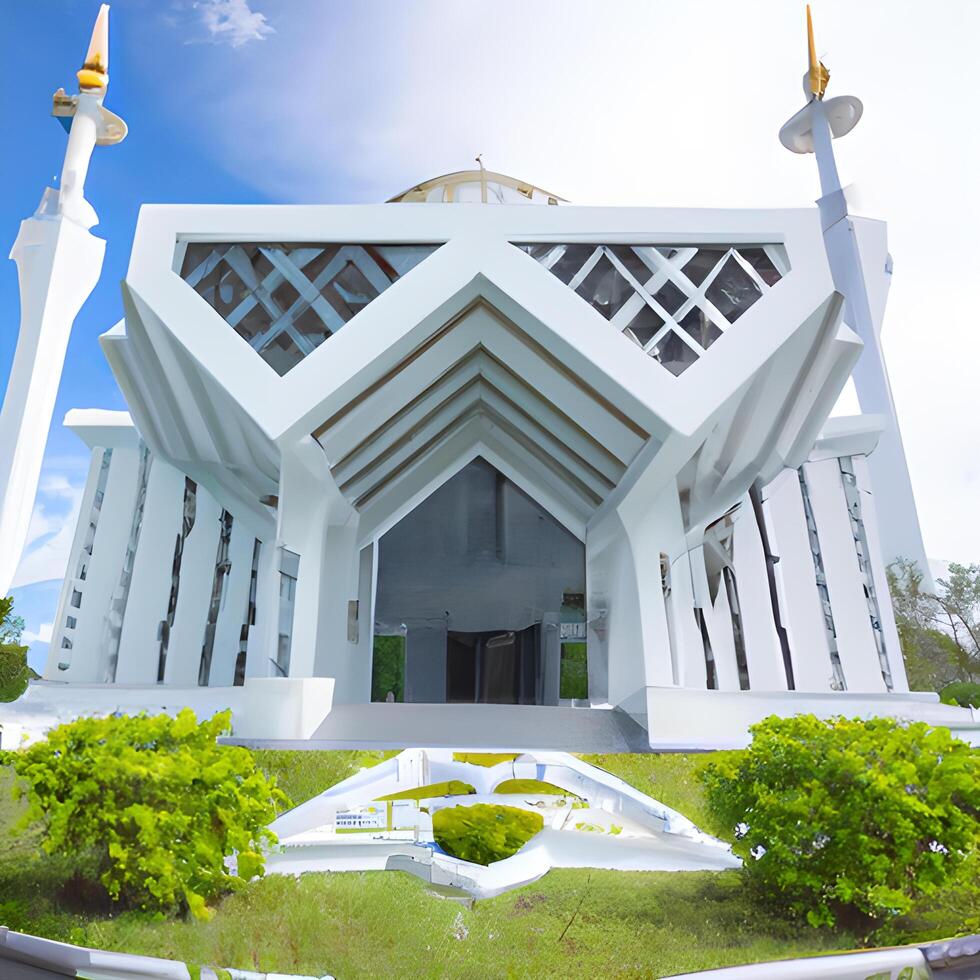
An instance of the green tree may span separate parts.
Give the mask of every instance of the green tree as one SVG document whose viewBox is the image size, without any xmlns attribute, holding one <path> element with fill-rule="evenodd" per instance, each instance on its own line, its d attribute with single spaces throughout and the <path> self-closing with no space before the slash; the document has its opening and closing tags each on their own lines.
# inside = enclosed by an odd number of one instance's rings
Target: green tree
<svg viewBox="0 0 980 980">
<path fill-rule="evenodd" d="M 944 729 L 932 729 L 922 723 L 904 725 L 891 719 L 853 720 L 838 718 L 826 721 L 808 715 L 782 719 L 773 716 L 752 727 L 750 748 L 713 757 L 700 772 L 711 809 L 735 834 L 734 852 L 744 860 L 743 875 L 759 899 L 820 925 L 868 929 L 910 909 L 917 898 L 932 894 L 954 877 L 964 860 L 980 848 L 980 754 Z"/>
<path fill-rule="evenodd" d="M 157 911 L 187 909 L 196 917 L 209 918 L 208 901 L 264 871 L 264 847 L 276 842 L 267 825 L 275 818 L 278 806 L 289 805 L 285 795 L 258 769 L 251 753 L 242 748 L 218 745 L 215 738 L 230 730 L 230 712 L 224 712 L 198 724 L 192 711 L 185 709 L 177 716 L 84 718 L 52 729 L 46 740 L 5 756 L 20 778 L 14 792 L 29 800 L 24 824 L 39 821 L 43 827 L 43 850 L 90 859 L 110 897 L 128 906 Z M 226 867 L 225 858 L 237 853 L 237 873 Z"/>
<path fill-rule="evenodd" d="M 24 623 L 23 618 L 13 615 L 13 598 L 0 598 L 0 702 L 6 703 L 16 701 L 26 690 L 31 676 L 27 662 L 27 647 L 20 644 Z"/>
<path fill-rule="evenodd" d="M 899 559 L 887 568 L 888 583 L 908 679 L 912 690 L 939 691 L 950 683 L 968 678 L 969 656 L 957 640 L 949 625 L 949 618 L 943 610 L 942 587 L 938 596 L 925 591 L 922 586 L 923 577 L 915 562 Z"/>
<path fill-rule="evenodd" d="M 958 663 L 959 675 L 955 680 L 970 681 L 980 681 L 980 565 L 972 564 L 967 566 L 951 563 L 947 577 L 938 581 L 939 591 L 937 596 L 944 628 L 949 632 L 959 651 Z"/>
</svg>

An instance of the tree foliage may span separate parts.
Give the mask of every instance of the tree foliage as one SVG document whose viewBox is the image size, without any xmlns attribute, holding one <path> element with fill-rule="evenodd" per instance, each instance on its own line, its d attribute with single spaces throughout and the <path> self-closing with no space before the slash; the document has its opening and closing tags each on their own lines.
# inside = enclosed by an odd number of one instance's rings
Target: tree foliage
<svg viewBox="0 0 980 980">
<path fill-rule="evenodd" d="M 462 860 L 485 865 L 510 857 L 543 828 L 543 819 L 541 814 L 514 807 L 486 804 L 448 807 L 437 810 L 433 815 L 433 833 L 436 841 L 445 852 Z"/>
<path fill-rule="evenodd" d="M 218 745 L 215 738 L 230 730 L 230 711 L 198 723 L 188 708 L 177 716 L 84 718 L 52 729 L 46 740 L 5 757 L 21 779 L 14 792 L 27 797 L 29 805 L 24 822 L 40 821 L 44 831 L 42 847 L 47 852 L 93 857 L 99 879 L 113 900 L 147 910 L 189 909 L 195 917 L 208 918 L 207 901 L 265 871 L 263 847 L 276 842 L 267 825 L 289 800 L 258 768 L 247 749 Z M 237 875 L 227 868 L 224 859 L 237 851 Z"/>
<path fill-rule="evenodd" d="M 26 691 L 30 677 L 30 671 L 27 662 L 27 647 L 20 644 L 24 624 L 23 619 L 13 614 L 13 598 L 8 596 L 0 599 L 0 703 L 7 703 L 15 701 Z"/>
<path fill-rule="evenodd" d="M 980 565 L 974 564 L 967 566 L 951 563 L 947 577 L 938 580 L 939 591 L 937 595 L 943 628 L 949 631 L 958 651 L 958 680 L 974 682 L 980 681 Z"/>
<path fill-rule="evenodd" d="M 940 691 L 941 701 L 948 704 L 955 704 L 965 707 L 980 707 L 980 683 L 966 682 L 955 682 L 946 686 Z"/>
<path fill-rule="evenodd" d="M 782 719 L 773 716 L 752 727 L 752 744 L 746 749 L 713 757 L 701 771 L 709 805 L 737 837 L 732 849 L 745 861 L 743 875 L 762 900 L 805 917 L 813 925 L 870 925 L 907 911 L 917 897 L 930 894 L 950 880 L 965 859 L 980 848 L 980 753 L 942 729 L 931 730 L 923 723 L 905 725 L 890 719 L 824 721 L 808 715 Z"/>
<path fill-rule="evenodd" d="M 980 596 L 980 567 L 971 566 L 972 570 L 954 564 L 950 566 L 950 579 L 939 579 L 936 595 L 923 589 L 923 576 L 914 562 L 900 558 L 888 568 L 888 582 L 909 683 L 911 689 L 937 691 L 954 682 L 972 680 L 980 671 L 980 651 L 973 639 L 980 631 L 974 621 L 976 612 L 970 605 L 970 596 Z"/>
</svg>

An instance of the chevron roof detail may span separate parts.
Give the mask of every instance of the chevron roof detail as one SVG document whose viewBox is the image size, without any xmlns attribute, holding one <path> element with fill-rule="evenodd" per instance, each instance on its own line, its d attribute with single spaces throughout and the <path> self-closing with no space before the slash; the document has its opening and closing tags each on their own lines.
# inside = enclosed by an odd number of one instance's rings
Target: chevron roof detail
<svg viewBox="0 0 980 980">
<path fill-rule="evenodd" d="M 493 442 L 498 451 L 522 467 L 532 482 L 548 485 L 577 520 L 584 523 L 618 483 L 650 435 L 487 302 L 478 300 L 435 334 L 424 346 L 399 362 L 370 388 L 344 406 L 315 431 L 340 490 L 360 512 L 393 491 L 395 485 L 464 429 L 472 440 Z M 447 338 L 452 334 L 466 334 L 469 339 L 446 360 Z M 508 337 L 510 347 L 493 343 L 498 334 Z M 410 383 L 402 383 L 407 373 L 412 375 Z"/>
</svg>

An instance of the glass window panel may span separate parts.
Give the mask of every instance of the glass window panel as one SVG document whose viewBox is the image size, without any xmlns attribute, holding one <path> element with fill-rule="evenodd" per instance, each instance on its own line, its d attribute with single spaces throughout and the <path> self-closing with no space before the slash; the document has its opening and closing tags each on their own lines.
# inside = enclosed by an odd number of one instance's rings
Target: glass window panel
<svg viewBox="0 0 980 980">
<path fill-rule="evenodd" d="M 379 295 L 378 291 L 352 261 L 348 260 L 342 269 L 331 281 L 330 287 L 325 293 L 328 300 L 345 322 L 349 320 Z"/>
<path fill-rule="evenodd" d="M 672 330 L 653 348 L 648 353 L 664 367 L 675 376 L 679 376 L 698 359 L 698 354 L 676 334 Z"/>
<path fill-rule="evenodd" d="M 739 254 L 750 263 L 763 281 L 770 286 L 775 285 L 782 277 L 780 273 L 762 247 L 758 248 L 742 248 L 738 249 Z"/>
<path fill-rule="evenodd" d="M 654 296 L 658 303 L 670 314 L 674 314 L 685 301 L 687 298 L 686 294 L 675 284 L 671 281 L 667 280 Z"/>
<path fill-rule="evenodd" d="M 730 256 L 705 292 L 706 297 L 729 322 L 734 322 L 761 297 L 762 293 L 758 285 L 742 267 L 734 257 Z"/>
<path fill-rule="evenodd" d="M 649 306 L 645 304 L 624 331 L 625 335 L 643 347 L 647 344 L 663 326 L 665 321 Z"/>
<path fill-rule="evenodd" d="M 300 297 L 299 293 L 295 286 L 286 279 L 272 292 L 272 298 L 275 303 L 283 313 L 289 310 Z"/>
<path fill-rule="evenodd" d="M 612 318 L 635 293 L 633 287 L 616 269 L 604 253 L 575 291 L 608 319 Z"/>
<path fill-rule="evenodd" d="M 303 354 L 288 333 L 283 332 L 277 335 L 260 350 L 260 355 L 282 376 L 303 359 Z"/>
<path fill-rule="evenodd" d="M 300 315 L 295 318 L 293 325 L 296 332 L 310 341 L 314 348 L 331 336 L 331 332 L 318 313 L 312 307 L 307 307 Z"/>
<path fill-rule="evenodd" d="M 596 249 L 595 245 L 572 244 L 564 246 L 564 251 L 558 260 L 550 266 L 550 271 L 558 278 L 567 285 L 581 269 Z"/>
<path fill-rule="evenodd" d="M 438 248 L 437 244 L 373 245 L 190 242 L 186 244 L 180 275 L 282 376 L 312 349 L 323 343 L 342 322 L 347 322 L 384 290 Z M 309 303 L 315 289 L 325 300 Z M 309 341 L 302 350 L 295 337 Z"/>
<path fill-rule="evenodd" d="M 683 271 L 695 285 L 700 286 L 722 258 L 729 251 L 727 247 L 701 247 L 684 266 Z"/>
<path fill-rule="evenodd" d="M 707 316 L 701 308 L 695 307 L 684 316 L 679 324 L 700 346 L 706 349 L 717 339 L 721 336 L 721 331 Z"/>
<path fill-rule="evenodd" d="M 652 271 L 640 257 L 632 247 L 624 245 L 609 246 L 609 249 L 641 285 L 645 285 L 653 275 Z"/>
</svg>

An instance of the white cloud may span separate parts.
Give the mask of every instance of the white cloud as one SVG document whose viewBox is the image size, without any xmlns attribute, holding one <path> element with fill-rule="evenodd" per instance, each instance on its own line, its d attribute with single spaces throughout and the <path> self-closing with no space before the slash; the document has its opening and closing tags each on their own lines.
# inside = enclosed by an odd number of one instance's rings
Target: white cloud
<svg viewBox="0 0 980 980">
<path fill-rule="evenodd" d="M 811 207 L 819 191 L 813 158 L 789 155 L 776 139 L 780 125 L 801 107 L 805 49 L 802 7 L 779 0 L 708 0 L 695 4 L 578 0 L 501 0 L 492 7 L 441 0 L 400 4 L 377 0 L 348 4 L 295 0 L 274 7 L 277 11 L 277 44 L 262 51 L 262 71 L 234 75 L 218 57 L 197 65 L 190 82 L 196 112 L 187 114 L 182 94 L 179 117 L 232 175 L 274 199 L 297 203 L 378 201 L 438 173 L 469 167 L 479 151 L 488 167 L 530 180 L 581 204 L 729 207 Z M 976 411 L 975 367 L 980 357 L 980 331 L 975 330 L 973 270 L 980 265 L 980 181 L 980 129 L 963 124 L 974 40 L 980 30 L 980 5 L 966 0 L 932 5 L 926 18 L 910 0 L 822 0 L 815 13 L 818 47 L 832 74 L 830 95 L 857 94 L 867 108 L 857 131 L 835 144 L 843 182 L 860 184 L 863 213 L 886 220 L 896 268 L 883 339 L 928 552 L 963 561 L 980 560 L 980 524 L 969 520 L 980 485 L 980 415 Z M 915 51 L 916 80 L 896 90 L 896 52 Z"/>
<path fill-rule="evenodd" d="M 69 467 L 69 472 L 42 473 L 25 547 L 12 584 L 15 588 L 62 578 L 66 569 L 79 512 L 84 486 L 69 479 L 69 474 L 74 475 Z"/>
<path fill-rule="evenodd" d="M 50 643 L 53 629 L 53 623 L 44 623 L 40 624 L 36 632 L 25 629 L 22 636 L 22 642 L 29 645 L 37 642 L 46 643 Z"/>
<path fill-rule="evenodd" d="M 233 47 L 239 47 L 251 41 L 261 41 L 275 32 L 264 14 L 252 10 L 248 0 L 196 0 L 193 6 L 198 11 L 202 23 L 208 33 L 209 39 L 216 43 L 226 43 Z"/>
</svg>

